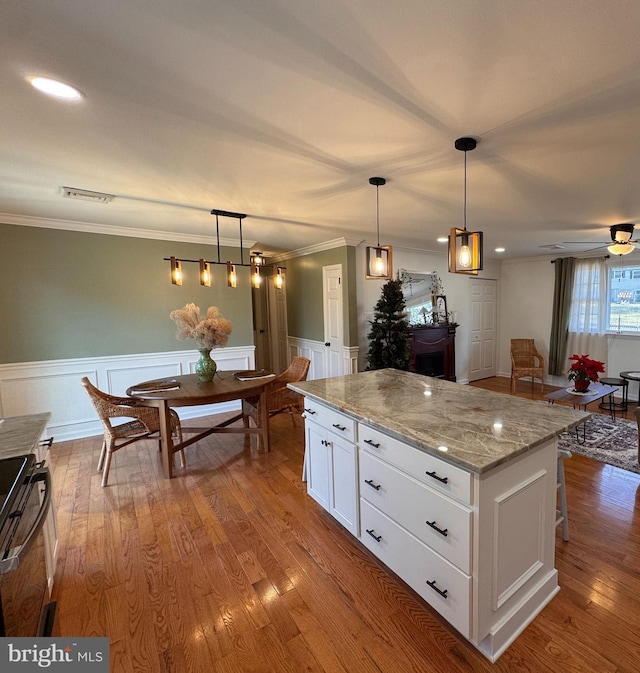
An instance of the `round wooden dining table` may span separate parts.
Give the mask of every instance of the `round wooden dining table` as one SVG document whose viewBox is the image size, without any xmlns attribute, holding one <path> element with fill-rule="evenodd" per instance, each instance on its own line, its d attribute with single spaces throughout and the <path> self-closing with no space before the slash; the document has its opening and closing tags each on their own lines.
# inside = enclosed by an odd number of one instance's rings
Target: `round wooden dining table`
<svg viewBox="0 0 640 673">
<path fill-rule="evenodd" d="M 166 478 L 172 478 L 175 453 L 213 433 L 237 433 L 258 434 L 262 448 L 268 452 L 270 448 L 268 413 L 266 401 L 266 393 L 274 377 L 263 377 L 250 380 L 237 380 L 235 371 L 217 372 L 212 382 L 201 382 L 196 374 L 180 375 L 168 378 L 146 381 L 130 387 L 126 391 L 128 396 L 144 401 L 145 405 L 158 408 L 160 419 L 160 437 L 163 471 Z M 242 412 L 218 424 L 204 428 L 186 427 L 187 432 L 196 434 L 181 442 L 173 443 L 169 408 L 213 404 L 256 397 L 260 398 L 258 406 L 260 410 L 257 426 L 251 427 L 247 416 Z M 234 422 L 243 420 L 242 426 L 230 427 Z"/>
</svg>

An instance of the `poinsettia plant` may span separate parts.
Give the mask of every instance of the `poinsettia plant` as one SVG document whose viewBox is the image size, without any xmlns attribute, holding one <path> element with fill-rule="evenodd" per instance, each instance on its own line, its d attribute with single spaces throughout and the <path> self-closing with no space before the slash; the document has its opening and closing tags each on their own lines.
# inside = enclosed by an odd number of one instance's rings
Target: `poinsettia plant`
<svg viewBox="0 0 640 673">
<path fill-rule="evenodd" d="M 574 354 L 568 359 L 572 362 L 568 374 L 568 379 L 578 381 L 588 381 L 597 382 L 599 379 L 598 374 L 605 371 L 603 362 L 595 360 L 589 358 L 589 355 L 580 355 Z"/>
</svg>

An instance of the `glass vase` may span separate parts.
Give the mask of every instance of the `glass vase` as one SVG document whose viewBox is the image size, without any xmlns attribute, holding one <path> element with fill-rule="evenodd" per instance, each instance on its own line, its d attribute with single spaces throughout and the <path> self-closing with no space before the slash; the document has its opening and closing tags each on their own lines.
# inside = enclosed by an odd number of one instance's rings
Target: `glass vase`
<svg viewBox="0 0 640 673">
<path fill-rule="evenodd" d="M 217 365 L 210 355 L 210 349 L 199 349 L 200 356 L 195 365 L 195 372 L 201 382 L 209 382 L 213 380 L 217 370 Z"/>
</svg>

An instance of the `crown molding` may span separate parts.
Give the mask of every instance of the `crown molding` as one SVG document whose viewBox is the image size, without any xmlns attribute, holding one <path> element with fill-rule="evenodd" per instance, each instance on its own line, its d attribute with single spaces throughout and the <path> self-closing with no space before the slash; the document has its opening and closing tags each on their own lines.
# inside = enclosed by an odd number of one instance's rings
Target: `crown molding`
<svg viewBox="0 0 640 673">
<path fill-rule="evenodd" d="M 11 225 L 35 227 L 98 234 L 157 240 L 192 243 L 210 245 L 217 245 L 218 239 L 214 236 L 183 234 L 153 230 L 148 230 L 90 223 L 20 215 L 0 213 L 0 223 Z M 220 238 L 220 245 L 227 247 L 239 247 L 239 239 Z M 243 239 L 243 248 L 250 248 L 258 241 Z"/>
<path fill-rule="evenodd" d="M 340 247 L 351 246 L 357 247 L 362 241 L 359 239 L 355 239 L 340 237 L 329 241 L 304 247 L 285 253 L 281 253 L 277 255 L 269 256 L 269 261 L 274 263 L 285 260 L 308 255 Z"/>
</svg>

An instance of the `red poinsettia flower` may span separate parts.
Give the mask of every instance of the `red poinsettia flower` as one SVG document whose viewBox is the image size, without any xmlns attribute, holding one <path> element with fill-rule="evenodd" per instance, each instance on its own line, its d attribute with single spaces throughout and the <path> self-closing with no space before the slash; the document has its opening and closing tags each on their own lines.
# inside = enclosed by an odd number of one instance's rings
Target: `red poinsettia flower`
<svg viewBox="0 0 640 673">
<path fill-rule="evenodd" d="M 598 373 L 605 373 L 604 363 L 596 360 L 590 359 L 588 355 L 580 355 L 574 354 L 568 360 L 574 361 L 569 370 L 568 375 L 568 380 L 586 380 L 596 382 L 599 380 Z"/>
</svg>

